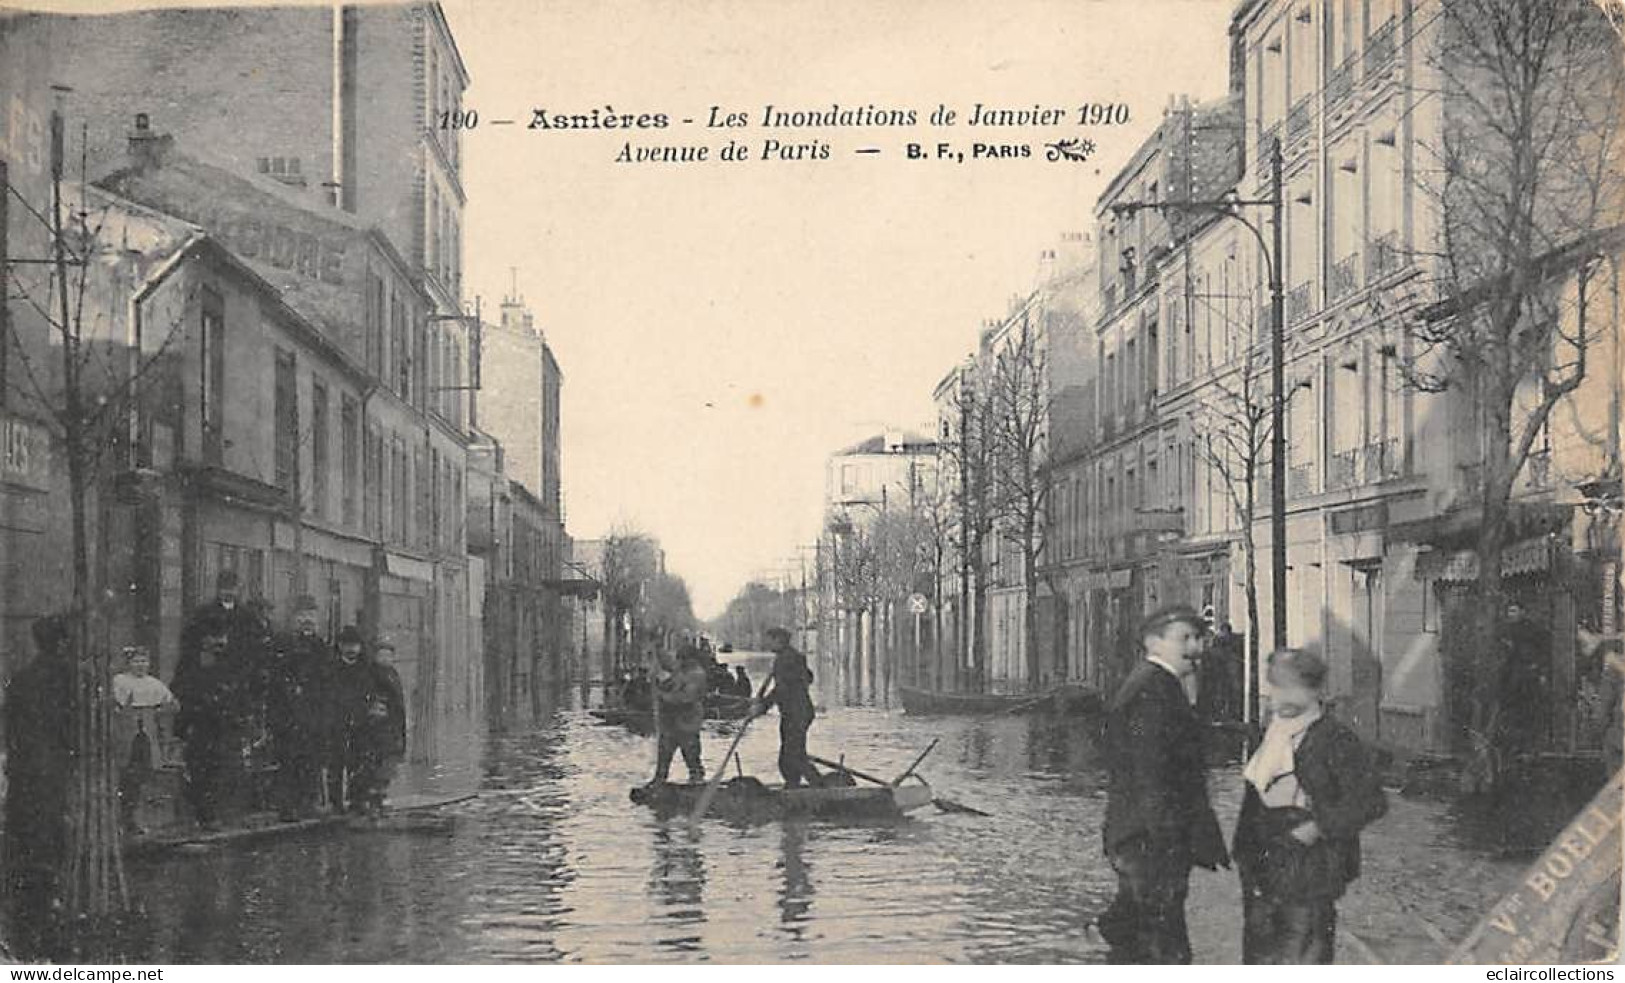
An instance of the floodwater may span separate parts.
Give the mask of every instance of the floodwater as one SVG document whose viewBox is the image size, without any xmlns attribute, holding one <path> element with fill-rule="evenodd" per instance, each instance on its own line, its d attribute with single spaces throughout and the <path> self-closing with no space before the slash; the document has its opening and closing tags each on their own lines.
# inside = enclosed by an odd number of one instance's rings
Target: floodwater
<svg viewBox="0 0 1625 983">
<path fill-rule="evenodd" d="M 652 771 L 653 741 L 590 718 L 579 690 L 556 698 L 531 725 L 476 740 L 478 770 L 411 776 L 418 790 L 479 789 L 479 797 L 444 810 L 457 820 L 448 829 L 408 832 L 321 831 L 299 838 L 172 856 L 131 865 L 131 882 L 150 913 L 150 937 L 132 959 L 175 963 L 577 962 L 1102 962 L 1106 953 L 1084 928 L 1109 902 L 1115 883 L 1098 846 L 1104 791 L 1101 767 L 1086 725 L 1023 717 L 910 718 L 895 710 L 839 707 L 819 716 L 809 738 L 813 752 L 882 776 L 896 775 L 935 738 L 941 743 L 920 768 L 940 794 L 994 814 L 992 819 L 925 809 L 902 823 L 880 826 L 777 823 L 742 829 L 707 820 L 697 835 L 628 802 L 628 790 Z M 1359 938 L 1339 951 L 1344 959 L 1433 960 L 1443 955 L 1422 929 L 1455 939 L 1512 883 L 1521 867 L 1457 842 L 1443 808 L 1396 799 L 1393 813 L 1367 835 L 1368 875 L 1343 902 L 1342 927 Z M 1197 962 L 1236 962 L 1239 957 L 1239 894 L 1233 873 L 1196 871 L 1189 908 Z M 744 770 L 773 778 L 777 728 L 771 716 L 749 728 L 741 747 Z M 1213 786 L 1222 821 L 1231 823 L 1240 780 L 1231 768 L 1214 771 Z M 731 737 L 714 729 L 706 736 L 706 764 L 714 765 Z"/>
</svg>

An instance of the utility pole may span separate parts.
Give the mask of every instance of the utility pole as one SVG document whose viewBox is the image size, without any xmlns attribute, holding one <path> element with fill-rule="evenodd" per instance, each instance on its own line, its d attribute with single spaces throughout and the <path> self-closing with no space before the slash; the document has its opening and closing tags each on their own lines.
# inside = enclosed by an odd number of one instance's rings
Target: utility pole
<svg viewBox="0 0 1625 983">
<path fill-rule="evenodd" d="M 1213 211 L 1238 221 L 1255 236 L 1268 269 L 1270 297 L 1270 339 L 1272 390 L 1270 410 L 1271 428 L 1271 581 L 1273 648 L 1284 648 L 1287 643 L 1286 517 L 1285 344 L 1283 211 L 1284 207 L 1282 146 L 1278 137 L 1271 141 L 1269 152 L 1270 194 L 1264 199 L 1241 199 L 1232 192 L 1213 200 L 1175 200 L 1160 202 L 1118 202 L 1109 207 L 1115 214 L 1130 215 L 1142 209 Z M 1259 654 L 1248 649 L 1245 672 L 1246 720 L 1251 723 L 1258 719 L 1258 678 Z M 1271 236 L 1267 240 L 1258 226 L 1240 213 L 1243 207 L 1270 207 L 1272 222 Z"/>
<path fill-rule="evenodd" d="M 1283 228 L 1283 165 L 1281 144 L 1278 135 L 1271 143 L 1270 166 L 1272 222 L 1271 307 L 1271 369 L 1273 392 L 1271 407 L 1271 544 L 1273 645 L 1276 650 L 1287 647 L 1286 466 L 1286 439 L 1284 428 L 1286 398 L 1284 365 Z M 1249 702 L 1250 719 L 1256 720 L 1258 657 L 1254 654 Z"/>
</svg>

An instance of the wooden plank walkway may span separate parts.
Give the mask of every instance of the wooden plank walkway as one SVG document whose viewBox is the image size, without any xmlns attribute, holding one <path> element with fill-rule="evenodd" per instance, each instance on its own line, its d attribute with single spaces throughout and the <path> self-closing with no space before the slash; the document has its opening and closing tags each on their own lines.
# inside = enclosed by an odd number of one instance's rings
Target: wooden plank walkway
<svg viewBox="0 0 1625 983">
<path fill-rule="evenodd" d="M 271 813 L 255 813 L 245 816 L 238 824 L 211 831 L 194 828 L 160 831 L 153 834 L 125 838 L 125 854 L 133 856 L 146 856 L 184 850 L 200 850 L 295 834 L 335 826 L 368 826 L 366 821 L 349 814 L 330 814 L 292 821 L 280 821 Z M 369 825 L 387 830 L 389 818 L 423 812 L 472 800 L 478 793 L 453 794 L 410 794 L 390 798 L 381 820 Z"/>
</svg>

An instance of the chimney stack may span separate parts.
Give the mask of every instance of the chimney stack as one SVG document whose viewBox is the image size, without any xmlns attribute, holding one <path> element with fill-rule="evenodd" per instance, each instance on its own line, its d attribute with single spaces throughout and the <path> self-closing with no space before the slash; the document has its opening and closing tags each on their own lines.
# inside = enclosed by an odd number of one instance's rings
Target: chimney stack
<svg viewBox="0 0 1625 983">
<path fill-rule="evenodd" d="M 151 131 L 149 114 L 137 113 L 134 119 L 134 128 L 128 133 L 128 153 L 134 165 L 139 168 L 156 167 L 161 165 L 162 149 L 168 141 Z"/>
</svg>

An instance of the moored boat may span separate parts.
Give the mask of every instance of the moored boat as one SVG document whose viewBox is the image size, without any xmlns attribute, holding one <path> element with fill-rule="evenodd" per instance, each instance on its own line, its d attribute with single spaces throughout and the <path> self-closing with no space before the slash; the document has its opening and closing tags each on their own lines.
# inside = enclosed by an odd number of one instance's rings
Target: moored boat
<svg viewBox="0 0 1625 983">
<path fill-rule="evenodd" d="M 787 789 L 781 785 L 767 785 L 750 776 L 740 776 L 719 785 L 707 813 L 734 822 L 768 822 L 789 818 L 805 818 L 835 821 L 881 821 L 898 819 L 933 802 L 931 786 L 917 776 L 896 786 L 831 785 Z M 705 783 L 678 784 L 668 783 L 634 787 L 629 794 L 632 801 L 668 815 L 690 814 L 706 791 Z"/>
<path fill-rule="evenodd" d="M 1024 713 L 1090 714 L 1098 712 L 1103 707 L 1099 695 L 1093 690 L 1074 685 L 1058 686 L 1046 692 L 1021 694 L 959 693 L 926 690 L 900 685 L 898 690 L 905 712 L 911 715 L 930 715 Z"/>
<path fill-rule="evenodd" d="M 906 713 L 914 715 L 963 714 L 988 714 L 1008 712 L 1038 699 L 1034 694 L 954 693 L 919 689 L 899 685 L 898 691 Z"/>
</svg>

